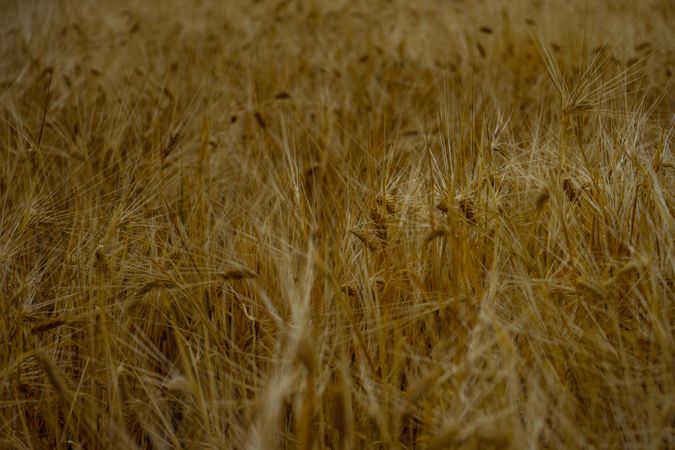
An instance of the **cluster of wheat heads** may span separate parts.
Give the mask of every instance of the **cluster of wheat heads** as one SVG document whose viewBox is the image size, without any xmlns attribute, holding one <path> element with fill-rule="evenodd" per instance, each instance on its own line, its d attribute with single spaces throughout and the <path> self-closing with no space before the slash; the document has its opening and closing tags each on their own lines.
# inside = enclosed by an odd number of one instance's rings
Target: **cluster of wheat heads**
<svg viewBox="0 0 675 450">
<path fill-rule="evenodd" d="M 65 0 L 0 2 L 0 448 L 197 448 L 648 449 L 673 448 L 675 341 L 673 336 L 674 138 L 675 7 L 668 1 L 344 1 L 111 2 Z"/>
</svg>

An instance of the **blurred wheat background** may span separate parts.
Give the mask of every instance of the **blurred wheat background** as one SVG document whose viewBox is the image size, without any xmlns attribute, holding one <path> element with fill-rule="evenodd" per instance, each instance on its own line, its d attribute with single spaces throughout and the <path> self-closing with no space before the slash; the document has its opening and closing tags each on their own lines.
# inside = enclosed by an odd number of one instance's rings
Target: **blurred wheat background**
<svg viewBox="0 0 675 450">
<path fill-rule="evenodd" d="M 153 1 L 0 1 L 0 449 L 184 448 L 189 449 L 671 449 L 675 447 L 674 164 L 672 149 L 675 127 L 675 4 L 671 1 L 441 1 L 309 1 L 305 0 Z"/>
</svg>

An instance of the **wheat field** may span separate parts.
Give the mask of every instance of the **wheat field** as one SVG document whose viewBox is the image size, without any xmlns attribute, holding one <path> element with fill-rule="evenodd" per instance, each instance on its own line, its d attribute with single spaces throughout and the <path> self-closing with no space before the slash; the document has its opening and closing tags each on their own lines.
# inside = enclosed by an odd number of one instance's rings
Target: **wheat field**
<svg viewBox="0 0 675 450">
<path fill-rule="evenodd" d="M 669 0 L 367 1 L 320 0 L 0 1 L 0 449 L 675 449 L 675 309 L 673 290 L 675 251 L 675 77 L 675 3 Z"/>
</svg>

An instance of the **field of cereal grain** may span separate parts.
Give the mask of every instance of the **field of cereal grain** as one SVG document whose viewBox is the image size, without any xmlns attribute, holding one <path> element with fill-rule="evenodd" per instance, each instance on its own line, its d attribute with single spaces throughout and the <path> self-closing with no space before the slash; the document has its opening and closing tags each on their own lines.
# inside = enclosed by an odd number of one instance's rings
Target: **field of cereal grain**
<svg viewBox="0 0 675 450">
<path fill-rule="evenodd" d="M 675 447 L 675 306 L 673 290 L 675 255 L 675 3 L 667 0 L 417 0 L 230 0 L 224 1 L 0 0 L 0 448 L 15 449 L 667 449 Z"/>
</svg>

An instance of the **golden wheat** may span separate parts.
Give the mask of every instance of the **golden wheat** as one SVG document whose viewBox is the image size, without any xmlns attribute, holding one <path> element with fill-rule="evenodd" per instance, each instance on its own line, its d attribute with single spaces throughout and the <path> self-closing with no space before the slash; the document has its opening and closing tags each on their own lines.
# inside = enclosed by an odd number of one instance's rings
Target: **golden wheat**
<svg viewBox="0 0 675 450">
<path fill-rule="evenodd" d="M 665 449 L 675 447 L 675 312 L 673 290 L 675 251 L 675 178 L 672 146 L 675 133 L 675 5 L 668 1 L 433 1 L 230 0 L 85 1 L 9 0 L 0 6 L 0 449 L 80 448 L 345 449 L 369 448 L 486 449 Z"/>
</svg>

